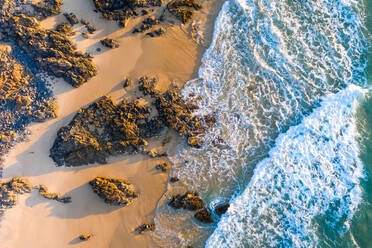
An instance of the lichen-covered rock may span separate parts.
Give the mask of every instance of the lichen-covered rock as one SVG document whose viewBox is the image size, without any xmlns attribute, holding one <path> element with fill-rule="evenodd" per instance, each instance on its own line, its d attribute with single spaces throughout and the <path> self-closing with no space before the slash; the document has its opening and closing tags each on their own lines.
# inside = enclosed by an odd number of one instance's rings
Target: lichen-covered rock
<svg viewBox="0 0 372 248">
<path fill-rule="evenodd" d="M 226 213 L 228 209 L 230 206 L 230 204 L 226 203 L 222 203 L 224 204 L 220 204 L 215 207 L 215 211 L 218 216 L 220 216 L 225 213 Z"/>
<path fill-rule="evenodd" d="M 58 131 L 56 139 L 53 146 L 50 151 L 50 155 L 58 165 L 63 165 L 74 166 L 91 163 L 105 163 L 107 156 L 128 151 L 132 151 L 147 143 L 143 137 L 142 139 L 139 123 L 144 120 L 149 116 L 150 112 L 149 108 L 139 105 L 135 102 L 129 102 L 123 101 L 120 105 L 115 105 L 109 97 L 102 98 L 85 109 L 80 109 L 68 126 L 63 127 Z"/>
<path fill-rule="evenodd" d="M 192 18 L 193 14 L 193 10 L 191 9 L 197 10 L 201 9 L 201 5 L 199 4 L 194 0 L 173 0 L 169 2 L 167 6 L 167 10 L 183 23 L 185 23 Z"/>
<path fill-rule="evenodd" d="M 103 198 L 105 202 L 110 204 L 117 205 L 125 206 L 132 202 L 138 195 L 135 191 L 133 185 L 124 180 L 120 179 L 116 179 L 104 177 L 97 177 L 88 183 L 92 186 L 94 192 L 102 198 Z"/>
<path fill-rule="evenodd" d="M 60 9 L 63 3 L 62 0 L 45 0 L 41 1 L 36 3 L 37 4 L 32 4 L 32 6 L 38 14 L 40 19 L 43 19 L 50 16 L 59 14 L 60 13 Z"/>
<path fill-rule="evenodd" d="M 22 135 L 27 125 L 32 122 L 39 122 L 56 116 L 56 106 L 52 97 L 52 93 L 47 87 L 45 82 L 37 77 L 15 57 L 19 55 L 18 50 L 12 51 L 10 46 L 4 46 L 0 45 L 0 157 L 7 152 L 10 148 Z"/>
<path fill-rule="evenodd" d="M 77 87 L 86 82 L 87 80 L 96 75 L 97 71 L 96 68 L 89 57 L 85 54 L 78 52 L 75 45 L 71 41 L 66 34 L 51 30 L 42 29 L 36 19 L 22 14 L 22 15 L 10 17 L 9 22 L 11 28 L 8 34 L 9 36 L 14 38 L 18 45 L 24 49 L 28 54 L 37 64 L 39 68 L 57 77 L 61 77 L 73 86 Z"/>
<path fill-rule="evenodd" d="M 180 209 L 181 208 L 192 211 L 198 210 L 203 208 L 204 204 L 203 201 L 199 198 L 197 193 L 192 193 L 188 192 L 182 195 L 176 195 L 172 197 L 168 203 L 169 206 L 176 209 Z"/>
<path fill-rule="evenodd" d="M 0 209 L 10 208 L 14 206 L 16 203 L 18 198 L 18 194 L 30 193 L 32 189 L 32 187 L 30 183 L 26 179 L 18 177 L 15 177 L 6 182 L 0 182 Z"/>
<path fill-rule="evenodd" d="M 59 202 L 66 203 L 70 203 L 71 201 L 71 197 L 67 196 L 63 196 L 63 198 L 60 194 L 56 193 L 50 193 L 45 185 L 40 185 L 39 187 L 39 191 L 40 195 L 47 199 L 55 200 Z"/>
<path fill-rule="evenodd" d="M 145 232 L 150 231 L 154 231 L 155 229 L 155 224 L 143 224 L 139 226 L 135 229 L 135 232 L 139 234 L 143 234 Z"/>
<path fill-rule="evenodd" d="M 114 39 L 110 38 L 106 38 L 100 41 L 103 46 L 108 47 L 112 49 L 113 48 L 118 48 L 120 45 L 118 41 Z"/>
</svg>

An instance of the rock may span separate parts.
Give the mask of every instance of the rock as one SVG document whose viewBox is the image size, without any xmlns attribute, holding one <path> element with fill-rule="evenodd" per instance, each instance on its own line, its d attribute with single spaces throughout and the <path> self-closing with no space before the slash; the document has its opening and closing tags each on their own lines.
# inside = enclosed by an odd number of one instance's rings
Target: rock
<svg viewBox="0 0 372 248">
<path fill-rule="evenodd" d="M 199 198 L 197 193 L 191 193 L 187 192 L 186 194 L 173 196 L 169 202 L 168 203 L 169 206 L 173 208 L 178 209 L 182 208 L 188 210 L 193 211 L 197 210 L 202 209 L 204 204 L 202 200 Z"/>
<path fill-rule="evenodd" d="M 127 78 L 123 80 L 123 88 L 129 87 L 131 84 L 132 83 L 130 79 L 128 78 Z"/>
<path fill-rule="evenodd" d="M 79 239 L 82 241 L 87 241 L 92 238 L 93 235 L 91 234 L 81 234 L 80 236 L 79 234 Z"/>
<path fill-rule="evenodd" d="M 197 211 L 194 215 L 195 218 L 204 223 L 213 223 L 214 221 L 211 214 L 208 209 L 204 208 L 204 209 Z"/>
<path fill-rule="evenodd" d="M 15 177 L 6 182 L 1 182 L 0 185 L 0 209 L 9 208 L 13 207 L 16 203 L 18 198 L 18 194 L 30 193 L 32 189 L 32 187 L 30 183 L 26 179 L 18 177 Z"/>
<path fill-rule="evenodd" d="M 155 25 L 159 24 L 159 20 L 158 20 L 153 16 L 154 17 L 149 17 L 144 20 L 140 25 L 139 27 L 134 29 L 132 32 L 133 33 L 138 33 L 138 32 L 142 33 L 150 29 Z"/>
<path fill-rule="evenodd" d="M 141 234 L 142 234 L 147 231 L 154 231 L 155 229 L 155 224 L 143 224 L 139 226 L 135 229 L 135 231 L 136 233 Z"/>
<path fill-rule="evenodd" d="M 75 33 L 71 28 L 71 26 L 69 24 L 65 23 L 61 23 L 56 26 L 56 31 L 57 31 L 64 34 L 69 35 L 74 35 Z"/>
<path fill-rule="evenodd" d="M 220 216 L 225 213 L 226 213 L 228 209 L 230 206 L 231 205 L 227 203 L 223 203 L 223 204 L 218 205 L 215 207 L 215 211 L 218 216 Z"/>
<path fill-rule="evenodd" d="M 86 32 L 82 32 L 82 36 L 87 39 L 89 38 L 89 36 Z"/>
<path fill-rule="evenodd" d="M 93 25 L 89 24 L 85 26 L 87 27 L 86 28 L 89 33 L 92 34 L 96 31 L 96 29 Z"/>
<path fill-rule="evenodd" d="M 90 24 L 89 23 L 86 19 L 81 19 L 80 22 L 81 23 L 86 26 Z"/>
<path fill-rule="evenodd" d="M 87 80 L 96 75 L 97 71 L 91 60 L 85 56 L 85 54 L 76 51 L 76 47 L 67 36 L 68 35 L 59 32 L 40 28 L 38 23 L 34 18 L 24 15 L 10 17 L 9 23 L 12 31 L 8 35 L 14 39 L 20 47 L 22 47 L 26 52 L 36 63 L 39 68 L 57 77 L 61 77 L 73 86 L 77 87 L 86 82 Z"/>
<path fill-rule="evenodd" d="M 158 37 L 164 34 L 164 29 L 162 28 L 158 28 L 160 29 L 155 30 L 152 32 L 146 33 L 146 36 L 153 37 Z"/>
<path fill-rule="evenodd" d="M 57 165 L 63 165 L 74 166 L 91 163 L 105 163 L 107 157 L 114 154 L 120 154 L 124 152 L 131 152 L 137 149 L 141 146 L 147 143 L 141 134 L 139 123 L 149 117 L 150 111 L 147 107 L 140 106 L 135 102 L 128 102 L 124 101 L 118 105 L 114 105 L 111 99 L 107 97 L 104 97 L 84 109 L 80 109 L 70 123 L 58 131 L 56 139 L 50 151 L 50 155 Z"/>
<path fill-rule="evenodd" d="M 52 193 L 48 192 L 48 190 L 46 186 L 42 185 L 39 186 L 39 191 L 40 195 L 47 199 L 55 200 L 64 203 L 70 203 L 71 201 L 71 197 L 67 196 L 61 197 L 61 195 L 57 193 Z"/>
<path fill-rule="evenodd" d="M 93 187 L 93 191 L 97 194 L 102 198 L 103 198 L 105 202 L 109 204 L 125 206 L 132 202 L 136 197 L 137 199 L 138 195 L 134 190 L 134 187 L 126 181 L 121 179 L 116 179 L 104 177 L 97 177 L 88 183 Z"/>
<path fill-rule="evenodd" d="M 35 10 L 37 12 L 40 19 L 45 19 L 45 18 L 50 16 L 59 14 L 60 13 L 60 9 L 62 4 L 62 0 L 45 0 L 41 1 L 31 5 Z"/>
<path fill-rule="evenodd" d="M 120 46 L 119 42 L 113 39 L 109 38 L 106 38 L 100 41 L 102 45 L 103 45 L 112 49 L 113 48 L 118 48 Z"/>
<path fill-rule="evenodd" d="M 63 14 L 67 20 L 71 25 L 72 26 L 79 23 L 79 21 L 75 14 L 73 13 L 65 13 Z"/>
<path fill-rule="evenodd" d="M 179 181 L 179 178 L 177 177 L 171 177 L 170 180 L 171 183 L 174 183 Z"/>
<path fill-rule="evenodd" d="M 155 168 L 158 170 L 162 171 L 163 172 L 167 172 L 169 167 L 169 164 L 167 162 L 164 162 L 157 164 Z"/>
<path fill-rule="evenodd" d="M 148 14 L 149 12 L 147 10 L 143 9 L 141 11 L 141 15 L 143 16 Z"/>
<path fill-rule="evenodd" d="M 201 9 L 201 5 L 199 4 L 194 0 L 173 0 L 169 2 L 167 6 L 167 10 L 179 20 L 183 23 L 185 23 L 192 18 L 193 14 L 193 10 L 191 9 L 197 10 Z"/>
</svg>

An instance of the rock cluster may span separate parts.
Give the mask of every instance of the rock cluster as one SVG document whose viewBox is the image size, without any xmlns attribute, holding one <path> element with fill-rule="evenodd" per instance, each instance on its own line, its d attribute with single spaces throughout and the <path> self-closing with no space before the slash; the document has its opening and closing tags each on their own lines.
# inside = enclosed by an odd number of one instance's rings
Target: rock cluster
<svg viewBox="0 0 372 248">
<path fill-rule="evenodd" d="M 37 64 L 39 68 L 57 77 L 61 77 L 73 86 L 77 87 L 86 82 L 87 80 L 96 75 L 97 71 L 89 56 L 77 51 L 75 46 L 65 34 L 55 31 L 41 28 L 37 20 L 27 15 L 22 14 L 17 16 L 13 16 L 9 18 L 9 23 L 8 36 L 13 38 L 19 46 L 23 48 L 27 53 Z"/>
<path fill-rule="evenodd" d="M 158 163 L 155 168 L 158 170 L 162 171 L 163 172 L 167 172 L 169 168 L 169 164 L 166 162 L 161 162 L 163 163 Z"/>
<path fill-rule="evenodd" d="M 204 203 L 197 193 L 193 193 L 187 192 L 184 194 L 179 194 L 172 197 L 168 203 L 169 206 L 175 209 L 183 209 L 191 211 L 197 211 L 194 215 L 195 218 L 200 221 L 206 223 L 211 223 L 214 221 L 210 212 L 207 208 L 204 207 Z"/>
<path fill-rule="evenodd" d="M 159 20 L 152 16 L 147 18 L 140 24 L 138 28 L 136 28 L 131 32 L 134 33 L 142 33 L 150 29 L 155 25 L 159 24 Z"/>
<path fill-rule="evenodd" d="M 32 189 L 31 185 L 26 179 L 18 177 L 14 177 L 7 182 L 1 182 L 0 185 L 0 208 L 4 209 L 5 208 L 9 208 L 13 207 L 16 203 L 18 198 L 18 194 L 30 193 Z"/>
<path fill-rule="evenodd" d="M 139 226 L 135 229 L 135 231 L 136 233 L 141 234 L 142 234 L 147 231 L 154 231 L 155 229 L 155 224 L 143 224 Z"/>
<path fill-rule="evenodd" d="M 61 195 L 57 193 L 52 193 L 48 192 L 48 190 L 46 186 L 42 185 L 39 186 L 39 191 L 40 195 L 47 199 L 55 200 L 59 202 L 66 203 L 70 203 L 71 201 L 71 197 L 67 196 L 61 197 Z"/>
<path fill-rule="evenodd" d="M 193 9 L 197 10 L 201 9 L 201 5 L 199 4 L 194 0 L 173 0 L 169 2 L 167 6 L 167 10 L 179 20 L 183 23 L 185 23 L 192 18 L 193 14 Z"/>
<path fill-rule="evenodd" d="M 23 132 L 28 124 L 35 121 L 42 121 L 48 118 L 52 118 L 56 116 L 56 106 L 50 90 L 46 87 L 46 83 L 34 75 L 31 70 L 20 63 L 17 56 L 23 55 L 16 51 L 12 51 L 9 46 L 0 46 L 0 133 L 0 156 L 7 152 L 8 150 Z"/>
<path fill-rule="evenodd" d="M 125 206 L 132 202 L 138 195 L 135 191 L 133 186 L 126 181 L 121 179 L 116 179 L 104 177 L 97 177 L 88 183 L 92 186 L 94 192 L 102 198 L 103 198 L 105 202 L 109 204 Z"/>
<path fill-rule="evenodd" d="M 57 165 L 63 165 L 74 166 L 91 163 L 105 163 L 108 156 L 128 151 L 131 152 L 137 149 L 141 146 L 147 144 L 145 138 L 147 132 L 140 131 L 146 129 L 146 125 L 139 123 L 146 120 L 150 113 L 150 108 L 141 106 L 136 102 L 129 102 L 123 101 L 120 105 L 115 105 L 109 97 L 103 97 L 98 101 L 84 109 L 80 109 L 73 119 L 67 126 L 63 127 L 58 131 L 56 139 L 53 146 L 50 151 L 50 155 Z"/>
<path fill-rule="evenodd" d="M 100 41 L 103 46 L 113 49 L 114 48 L 118 48 L 120 45 L 118 41 L 114 39 L 110 38 L 106 38 Z"/>
</svg>

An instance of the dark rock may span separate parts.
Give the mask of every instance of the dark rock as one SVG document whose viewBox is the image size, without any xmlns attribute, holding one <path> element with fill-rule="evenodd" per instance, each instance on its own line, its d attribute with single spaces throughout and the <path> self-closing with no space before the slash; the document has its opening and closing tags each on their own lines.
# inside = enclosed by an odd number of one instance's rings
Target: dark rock
<svg viewBox="0 0 372 248">
<path fill-rule="evenodd" d="M 182 208 L 188 210 L 193 211 L 197 210 L 202 209 L 204 204 L 202 200 L 199 198 L 197 193 L 189 193 L 188 191 L 188 193 L 181 195 L 177 195 L 172 197 L 170 201 L 168 203 L 169 206 L 173 208 L 178 209 Z"/>
<path fill-rule="evenodd" d="M 167 162 L 164 162 L 157 164 L 155 168 L 158 170 L 162 171 L 163 172 L 167 172 L 169 168 L 169 164 Z"/>
<path fill-rule="evenodd" d="M 141 23 L 139 27 L 134 29 L 132 32 L 132 33 L 136 33 L 138 32 L 142 33 L 150 29 L 155 25 L 159 24 L 159 20 L 158 20 L 154 17 L 148 17 Z"/>
<path fill-rule="evenodd" d="M 177 177 L 171 177 L 170 180 L 171 183 L 174 183 L 179 181 L 179 178 Z"/>
<path fill-rule="evenodd" d="M 86 19 L 81 19 L 80 22 L 81 23 L 86 26 L 90 24 L 89 23 Z"/>
<path fill-rule="evenodd" d="M 214 221 L 210 212 L 208 209 L 204 208 L 204 209 L 197 211 L 194 216 L 195 218 L 204 223 L 213 223 Z"/>
<path fill-rule="evenodd" d="M 143 224 L 139 226 L 135 229 L 135 231 L 136 233 L 141 234 L 142 234 L 147 231 L 154 231 L 155 229 L 155 224 Z"/>
<path fill-rule="evenodd" d="M 82 241 L 86 241 L 92 238 L 93 235 L 91 234 L 81 234 L 80 236 L 79 234 L 79 239 Z"/>
<path fill-rule="evenodd" d="M 96 29 L 93 25 L 89 24 L 85 26 L 87 27 L 86 28 L 89 33 L 92 34 L 96 31 Z"/>
<path fill-rule="evenodd" d="M 143 9 L 142 11 L 141 9 L 141 15 L 143 16 L 148 14 L 149 12 L 147 10 Z"/>
<path fill-rule="evenodd" d="M 96 47 L 96 51 L 100 52 L 102 49 L 98 47 L 97 49 Z"/>
<path fill-rule="evenodd" d="M 66 35 L 56 31 L 43 29 L 39 27 L 37 20 L 31 17 L 24 15 L 20 15 L 18 16 L 12 16 L 9 21 L 11 31 L 7 34 L 16 40 L 18 45 L 23 48 L 32 59 L 36 62 L 39 69 L 43 70 L 57 77 L 61 77 L 73 86 L 77 87 L 86 82 L 87 80 L 96 75 L 96 68 L 90 60 L 83 53 L 76 51 L 76 47 Z"/>
<path fill-rule="evenodd" d="M 82 32 L 82 36 L 87 39 L 89 38 L 89 36 L 86 32 Z"/>
<path fill-rule="evenodd" d="M 72 26 L 79 23 L 79 21 L 75 14 L 73 13 L 65 13 L 63 14 L 67 20 L 71 25 Z"/>
<path fill-rule="evenodd" d="M 102 45 L 103 45 L 112 49 L 113 48 L 118 48 L 120 46 L 119 42 L 113 39 L 109 38 L 106 38 L 100 41 Z"/>
<path fill-rule="evenodd" d="M 160 29 L 155 30 L 152 32 L 146 33 L 146 36 L 153 37 L 158 37 L 164 34 L 164 29 L 162 28 L 158 28 Z"/>
<path fill-rule="evenodd" d="M 230 204 L 226 203 L 218 205 L 215 207 L 215 211 L 218 216 L 220 216 L 225 213 L 226 213 L 228 209 L 230 206 Z"/>
<path fill-rule="evenodd" d="M 40 19 L 43 19 L 50 16 L 59 14 L 62 3 L 62 1 L 60 0 L 44 0 L 42 1 L 35 3 L 37 4 L 32 4 L 32 6 L 38 14 Z"/>
<path fill-rule="evenodd" d="M 121 179 L 116 179 L 104 177 L 97 177 L 88 183 L 92 186 L 94 192 L 104 199 L 105 202 L 109 204 L 125 206 L 132 202 L 136 197 L 137 199 L 138 195 L 134 190 L 134 187 L 126 181 Z"/>
</svg>

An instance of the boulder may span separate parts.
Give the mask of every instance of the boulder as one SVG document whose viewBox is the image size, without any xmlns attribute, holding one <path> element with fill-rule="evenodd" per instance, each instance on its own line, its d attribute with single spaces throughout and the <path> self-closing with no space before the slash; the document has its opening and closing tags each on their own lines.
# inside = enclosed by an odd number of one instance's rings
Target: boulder
<svg viewBox="0 0 372 248">
<path fill-rule="evenodd" d="M 218 216 L 220 216 L 225 213 L 226 213 L 228 209 L 230 206 L 230 204 L 226 203 L 222 203 L 224 204 L 220 204 L 215 207 L 215 211 Z"/>
<path fill-rule="evenodd" d="M 206 223 L 213 223 L 214 221 L 210 212 L 208 209 L 204 208 L 204 209 L 197 211 L 194 215 L 195 218 L 201 222 Z"/>
<path fill-rule="evenodd" d="M 188 192 L 182 195 L 176 195 L 172 197 L 168 203 L 169 206 L 175 209 L 180 209 L 182 208 L 188 210 L 193 211 L 197 210 L 202 209 L 204 204 L 202 200 L 199 198 L 197 193 L 192 193 Z"/>
<path fill-rule="evenodd" d="M 106 38 L 100 41 L 102 45 L 103 45 L 112 49 L 113 48 L 118 48 L 120 45 L 118 41 L 110 38 Z"/>
</svg>

